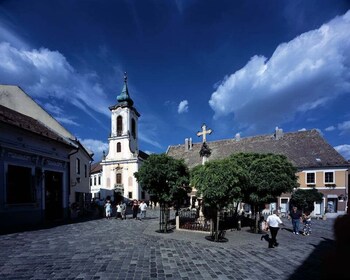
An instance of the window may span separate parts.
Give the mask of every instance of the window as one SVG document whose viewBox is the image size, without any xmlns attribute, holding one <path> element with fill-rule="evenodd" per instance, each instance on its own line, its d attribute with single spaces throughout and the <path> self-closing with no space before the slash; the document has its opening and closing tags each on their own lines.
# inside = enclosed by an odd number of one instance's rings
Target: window
<svg viewBox="0 0 350 280">
<path fill-rule="evenodd" d="M 78 157 L 76 160 L 76 174 L 80 174 L 80 160 Z"/>
<path fill-rule="evenodd" d="M 94 176 L 94 184 L 96 187 L 96 176 Z"/>
<path fill-rule="evenodd" d="M 84 173 L 86 179 L 87 176 L 87 166 L 85 163 L 84 168 Z"/>
<path fill-rule="evenodd" d="M 116 176 L 116 184 L 122 184 L 122 174 L 121 173 L 117 173 Z"/>
<path fill-rule="evenodd" d="M 325 184 L 333 184 L 334 182 L 334 172 L 325 172 L 324 175 Z"/>
<path fill-rule="evenodd" d="M 11 165 L 8 165 L 7 179 L 6 198 L 6 202 L 9 204 L 32 203 L 35 202 L 35 190 L 33 182 L 34 178 L 33 177 L 31 168 Z M 42 176 L 39 173 L 38 176 Z"/>
<path fill-rule="evenodd" d="M 90 178 L 90 186 L 92 186 L 92 178 Z"/>
<path fill-rule="evenodd" d="M 117 118 L 117 136 L 121 136 L 122 134 L 123 127 L 122 122 L 122 118 L 123 117 L 119 116 Z"/>
<path fill-rule="evenodd" d="M 132 130 L 131 128 L 133 138 L 136 139 L 136 123 L 134 119 L 132 119 Z"/>
<path fill-rule="evenodd" d="M 315 184 L 315 173 L 313 172 L 309 172 L 307 173 L 306 174 L 306 183 L 309 184 Z"/>
<path fill-rule="evenodd" d="M 98 179 L 98 185 L 101 185 L 101 176 L 99 174 Z"/>
<path fill-rule="evenodd" d="M 120 153 L 121 151 L 121 144 L 119 141 L 117 144 L 117 153 Z"/>
<path fill-rule="evenodd" d="M 128 192 L 128 198 L 131 199 L 132 199 L 132 192 Z"/>
</svg>

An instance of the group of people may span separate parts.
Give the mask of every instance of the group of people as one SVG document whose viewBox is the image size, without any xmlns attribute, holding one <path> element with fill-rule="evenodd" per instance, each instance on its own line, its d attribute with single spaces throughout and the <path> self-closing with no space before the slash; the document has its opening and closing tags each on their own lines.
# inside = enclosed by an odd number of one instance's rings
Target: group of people
<svg viewBox="0 0 350 280">
<path fill-rule="evenodd" d="M 311 214 L 308 210 L 303 213 L 295 206 L 293 206 L 291 211 L 288 216 L 288 220 L 291 219 L 293 228 L 293 234 L 299 235 L 299 230 L 300 222 L 302 222 L 304 226 L 303 229 L 303 235 L 310 235 L 311 233 Z M 279 230 L 279 225 L 284 225 L 278 214 L 277 210 L 274 210 L 272 214 L 268 216 L 266 221 L 267 223 L 267 229 L 269 229 L 271 234 L 271 239 L 269 239 L 269 248 L 273 248 L 278 246 L 279 245 L 276 238 Z"/>
<path fill-rule="evenodd" d="M 144 201 L 140 201 L 134 200 L 132 204 L 132 218 L 141 220 L 147 217 L 146 216 L 147 205 Z M 118 219 L 122 219 L 122 220 L 126 219 L 126 202 L 122 201 L 116 204 L 116 214 L 115 218 Z M 104 206 L 106 219 L 110 219 L 112 215 L 112 205 L 110 200 L 107 200 Z"/>
<path fill-rule="evenodd" d="M 305 211 L 303 214 L 302 212 L 298 210 L 296 206 L 294 206 L 289 214 L 288 219 L 291 219 L 293 227 L 293 234 L 299 235 L 299 230 L 300 222 L 302 222 L 304 226 L 303 227 L 303 235 L 310 235 L 311 233 L 311 215 L 310 211 Z"/>
</svg>

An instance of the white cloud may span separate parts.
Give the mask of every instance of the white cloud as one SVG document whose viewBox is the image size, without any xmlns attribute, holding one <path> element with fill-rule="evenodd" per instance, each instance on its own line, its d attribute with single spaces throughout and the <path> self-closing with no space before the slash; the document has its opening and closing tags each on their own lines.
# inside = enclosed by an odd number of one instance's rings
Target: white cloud
<svg viewBox="0 0 350 280">
<path fill-rule="evenodd" d="M 330 126 L 326 128 L 325 127 L 325 131 L 329 132 L 332 131 L 333 131 L 337 128 L 334 126 Z"/>
<path fill-rule="evenodd" d="M 350 93 L 350 10 L 345 15 L 335 18 L 327 24 L 322 25 L 319 29 L 310 31 L 299 36 L 287 43 L 280 44 L 276 49 L 270 59 L 262 56 L 253 56 L 245 67 L 228 76 L 218 87 L 211 97 L 209 103 L 215 114 L 215 118 L 228 115 L 234 114 L 236 122 L 242 126 L 249 126 L 259 130 L 270 128 L 274 125 L 292 120 L 296 113 L 311 110 L 325 105 L 328 100 L 337 98 L 341 94 Z"/>
<path fill-rule="evenodd" d="M 27 50 L 22 48 L 17 48 L 6 42 L 0 42 L 0 83 L 19 85 L 33 97 L 42 99 L 49 98 L 63 102 L 67 102 L 72 104 L 79 108 L 94 118 L 92 111 L 100 113 L 110 117 L 108 109 L 107 96 L 99 83 L 95 73 L 79 74 L 70 64 L 60 52 L 51 50 L 44 48 Z"/>
<path fill-rule="evenodd" d="M 350 133 L 350 121 L 345 121 L 339 124 L 338 125 L 338 129 L 342 131 L 342 133 L 348 132 L 349 131 Z"/>
<path fill-rule="evenodd" d="M 178 113 L 181 114 L 187 112 L 188 112 L 189 107 L 188 105 L 188 101 L 186 100 L 184 100 L 180 102 L 178 106 Z"/>
<path fill-rule="evenodd" d="M 161 149 L 163 148 L 161 144 L 157 141 L 153 140 L 156 138 L 152 135 L 152 136 L 144 134 L 145 133 L 139 132 L 139 139 L 144 142 L 149 144 L 157 148 Z"/>
<path fill-rule="evenodd" d="M 25 42 L 24 40 L 23 40 L 11 30 L 10 25 L 8 22 L 3 21 L 1 22 L 0 23 L 0 42 L 8 42 L 12 45 L 17 47 L 18 48 L 28 48 L 28 46 Z"/>
<path fill-rule="evenodd" d="M 346 145 L 341 145 L 334 147 L 346 160 L 350 160 L 350 145 L 344 144 Z"/>
<path fill-rule="evenodd" d="M 81 125 L 69 118 L 56 117 L 55 119 L 62 124 L 66 124 L 74 126 L 79 126 Z"/>
<path fill-rule="evenodd" d="M 99 140 L 91 139 L 79 139 L 79 140 L 83 145 L 85 147 L 94 153 L 94 155 L 93 157 L 95 162 L 98 161 L 100 161 L 102 159 L 103 151 L 105 151 L 107 155 L 109 147 L 108 144 Z"/>
</svg>

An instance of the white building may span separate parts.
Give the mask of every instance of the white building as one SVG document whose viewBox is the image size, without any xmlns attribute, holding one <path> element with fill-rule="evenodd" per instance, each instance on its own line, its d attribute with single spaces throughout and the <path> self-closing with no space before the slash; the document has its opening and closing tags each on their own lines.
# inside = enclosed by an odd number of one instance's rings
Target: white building
<svg viewBox="0 0 350 280">
<path fill-rule="evenodd" d="M 104 154 L 103 158 L 100 164 L 102 167 L 101 172 L 98 170 L 92 174 L 90 182 L 93 189 L 94 187 L 94 197 L 98 197 L 105 200 L 107 195 L 110 195 L 112 199 L 120 200 L 123 196 L 126 199 L 141 199 L 148 200 L 149 196 L 142 189 L 135 178 L 134 173 L 138 171 L 141 164 L 147 158 L 147 154 L 139 150 L 138 141 L 138 118 L 141 116 L 132 103 L 134 103 L 129 94 L 127 84 L 127 77 L 125 73 L 124 80 L 124 85 L 121 93 L 117 98 L 117 103 L 109 108 L 111 112 L 111 133 L 108 139 L 109 143 L 109 149 L 107 155 Z M 99 195 L 97 195 L 96 187 L 100 187 Z M 97 183 L 99 179 L 101 175 L 101 184 Z"/>
<path fill-rule="evenodd" d="M 38 104 L 18 86 L 10 85 L 0 85 L 0 104 L 10 109 L 39 121 L 47 127 L 54 131 L 64 139 L 70 142 L 75 148 L 68 154 L 70 172 L 69 173 L 69 200 L 68 204 L 70 205 L 74 202 L 77 202 L 82 208 L 85 200 L 90 200 L 90 187 L 89 183 L 90 171 L 90 166 L 93 154 L 89 151 L 79 142 L 75 136 L 64 127 Z"/>
</svg>

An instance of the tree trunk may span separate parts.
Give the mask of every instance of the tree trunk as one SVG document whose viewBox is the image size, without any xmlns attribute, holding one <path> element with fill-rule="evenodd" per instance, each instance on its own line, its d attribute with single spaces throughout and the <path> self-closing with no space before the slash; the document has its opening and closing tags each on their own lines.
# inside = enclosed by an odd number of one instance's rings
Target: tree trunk
<svg viewBox="0 0 350 280">
<path fill-rule="evenodd" d="M 218 242 L 219 229 L 219 225 L 220 215 L 219 206 L 217 206 L 217 210 L 216 225 L 215 238 L 215 242 Z"/>
<path fill-rule="evenodd" d="M 160 206 L 160 215 L 159 228 L 159 232 L 161 232 L 166 233 L 168 229 L 169 214 L 169 210 L 166 203 L 161 203 Z"/>
<path fill-rule="evenodd" d="M 258 233 L 259 231 L 259 225 L 260 213 L 259 209 L 260 210 L 258 205 L 256 205 L 255 208 L 255 220 L 254 233 Z"/>
</svg>

